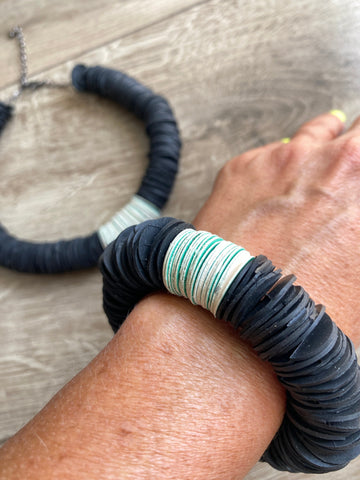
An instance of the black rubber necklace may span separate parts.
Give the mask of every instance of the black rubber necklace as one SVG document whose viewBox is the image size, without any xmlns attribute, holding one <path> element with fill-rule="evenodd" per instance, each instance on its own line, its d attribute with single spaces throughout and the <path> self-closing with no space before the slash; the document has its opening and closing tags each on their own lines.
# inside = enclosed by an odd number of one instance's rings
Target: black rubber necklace
<svg viewBox="0 0 360 480">
<path fill-rule="evenodd" d="M 119 233 L 129 226 L 148 219 L 159 217 L 172 189 L 177 172 L 181 146 L 181 142 L 175 118 L 167 100 L 161 96 L 157 95 L 134 79 L 119 71 L 99 66 L 91 67 L 76 65 L 72 72 L 72 84 L 76 90 L 83 92 L 91 92 L 113 100 L 132 112 L 145 123 L 147 135 L 150 139 L 149 164 L 139 189 L 130 201 L 110 221 L 88 236 L 54 242 L 36 243 L 18 239 L 13 236 L 0 224 L 0 265 L 20 272 L 37 273 L 55 273 L 94 267 L 105 247 L 117 237 Z M 13 103 L 24 90 L 33 90 L 43 87 L 59 87 L 70 86 L 46 81 L 28 81 L 27 69 L 26 45 L 21 27 L 16 27 L 10 33 L 10 38 L 18 38 L 20 49 L 21 70 L 20 87 L 7 103 L 0 102 L 0 134 L 11 117 L 14 110 Z"/>
</svg>

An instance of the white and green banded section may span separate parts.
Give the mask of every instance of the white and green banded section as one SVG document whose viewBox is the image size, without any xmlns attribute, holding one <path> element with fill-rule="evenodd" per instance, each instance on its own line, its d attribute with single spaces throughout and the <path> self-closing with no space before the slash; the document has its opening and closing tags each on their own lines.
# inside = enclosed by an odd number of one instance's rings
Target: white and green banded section
<svg viewBox="0 0 360 480">
<path fill-rule="evenodd" d="M 238 274 L 253 257 L 250 253 L 243 248 L 208 232 L 185 229 L 178 234 L 168 248 L 163 265 L 163 281 L 166 288 L 170 293 L 188 298 L 194 305 L 199 305 L 215 314 L 224 295 Z"/>
<path fill-rule="evenodd" d="M 161 211 L 154 205 L 152 203 L 137 195 L 133 195 L 130 201 L 112 217 L 110 221 L 103 225 L 98 230 L 98 235 L 101 243 L 104 248 L 117 238 L 120 233 L 128 227 L 142 222 L 148 220 L 158 218 L 161 216 Z"/>
</svg>

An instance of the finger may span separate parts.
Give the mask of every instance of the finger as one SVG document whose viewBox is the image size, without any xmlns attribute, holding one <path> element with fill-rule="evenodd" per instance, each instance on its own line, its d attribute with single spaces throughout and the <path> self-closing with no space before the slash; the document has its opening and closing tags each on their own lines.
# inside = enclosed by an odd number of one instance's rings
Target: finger
<svg viewBox="0 0 360 480">
<path fill-rule="evenodd" d="M 282 145 L 282 141 L 277 141 L 268 144 L 248 151 L 241 155 L 239 156 L 245 161 L 250 161 L 257 157 L 258 156 L 265 153 L 270 153 L 277 148 Z"/>
<path fill-rule="evenodd" d="M 311 142 L 318 144 L 333 140 L 335 138 L 343 131 L 346 119 L 346 115 L 340 110 L 333 110 L 327 114 L 323 114 L 305 123 L 297 132 L 291 140 Z"/>
<path fill-rule="evenodd" d="M 348 131 L 348 133 L 350 133 L 359 132 L 360 128 L 360 117 L 359 117 L 355 119 L 355 120 L 352 124 Z"/>
</svg>

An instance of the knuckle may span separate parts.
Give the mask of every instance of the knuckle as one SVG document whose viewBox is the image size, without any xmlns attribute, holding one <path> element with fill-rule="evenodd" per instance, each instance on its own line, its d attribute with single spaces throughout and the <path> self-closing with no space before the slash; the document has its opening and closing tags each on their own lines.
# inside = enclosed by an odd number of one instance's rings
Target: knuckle
<svg viewBox="0 0 360 480">
<path fill-rule="evenodd" d="M 350 167 L 359 167 L 360 163 L 360 138 L 354 137 L 348 137 L 342 141 L 342 144 L 339 153 L 339 159 L 341 163 L 345 166 Z"/>
<path fill-rule="evenodd" d="M 242 154 L 233 158 L 229 161 L 224 164 L 220 170 L 218 174 L 218 177 L 222 178 L 223 177 L 227 178 L 235 176 L 237 176 L 244 171 L 244 165 L 246 164 L 247 160 L 246 154 Z"/>
<path fill-rule="evenodd" d="M 300 132 L 302 136 L 306 137 L 307 141 L 317 141 L 319 132 L 321 133 L 322 129 L 323 131 L 324 129 L 323 125 L 309 123 L 305 125 L 301 128 Z"/>
<path fill-rule="evenodd" d="M 290 143 L 281 145 L 278 150 L 274 151 L 273 154 L 280 164 L 284 165 L 292 163 L 296 163 L 303 160 L 307 153 L 307 148 L 299 142 L 291 141 Z"/>
</svg>

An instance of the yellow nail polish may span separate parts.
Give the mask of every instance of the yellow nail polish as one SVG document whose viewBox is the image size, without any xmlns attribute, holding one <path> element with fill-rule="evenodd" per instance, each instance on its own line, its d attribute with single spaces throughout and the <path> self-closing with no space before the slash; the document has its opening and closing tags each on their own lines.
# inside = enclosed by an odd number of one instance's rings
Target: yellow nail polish
<svg viewBox="0 0 360 480">
<path fill-rule="evenodd" d="M 286 144 L 290 142 L 291 140 L 291 138 L 287 137 L 285 138 L 284 138 L 280 141 L 285 144 Z"/>
<path fill-rule="evenodd" d="M 329 112 L 330 114 L 335 116 L 339 119 L 344 123 L 346 122 L 347 117 L 345 113 L 342 110 L 334 109 Z"/>
</svg>

